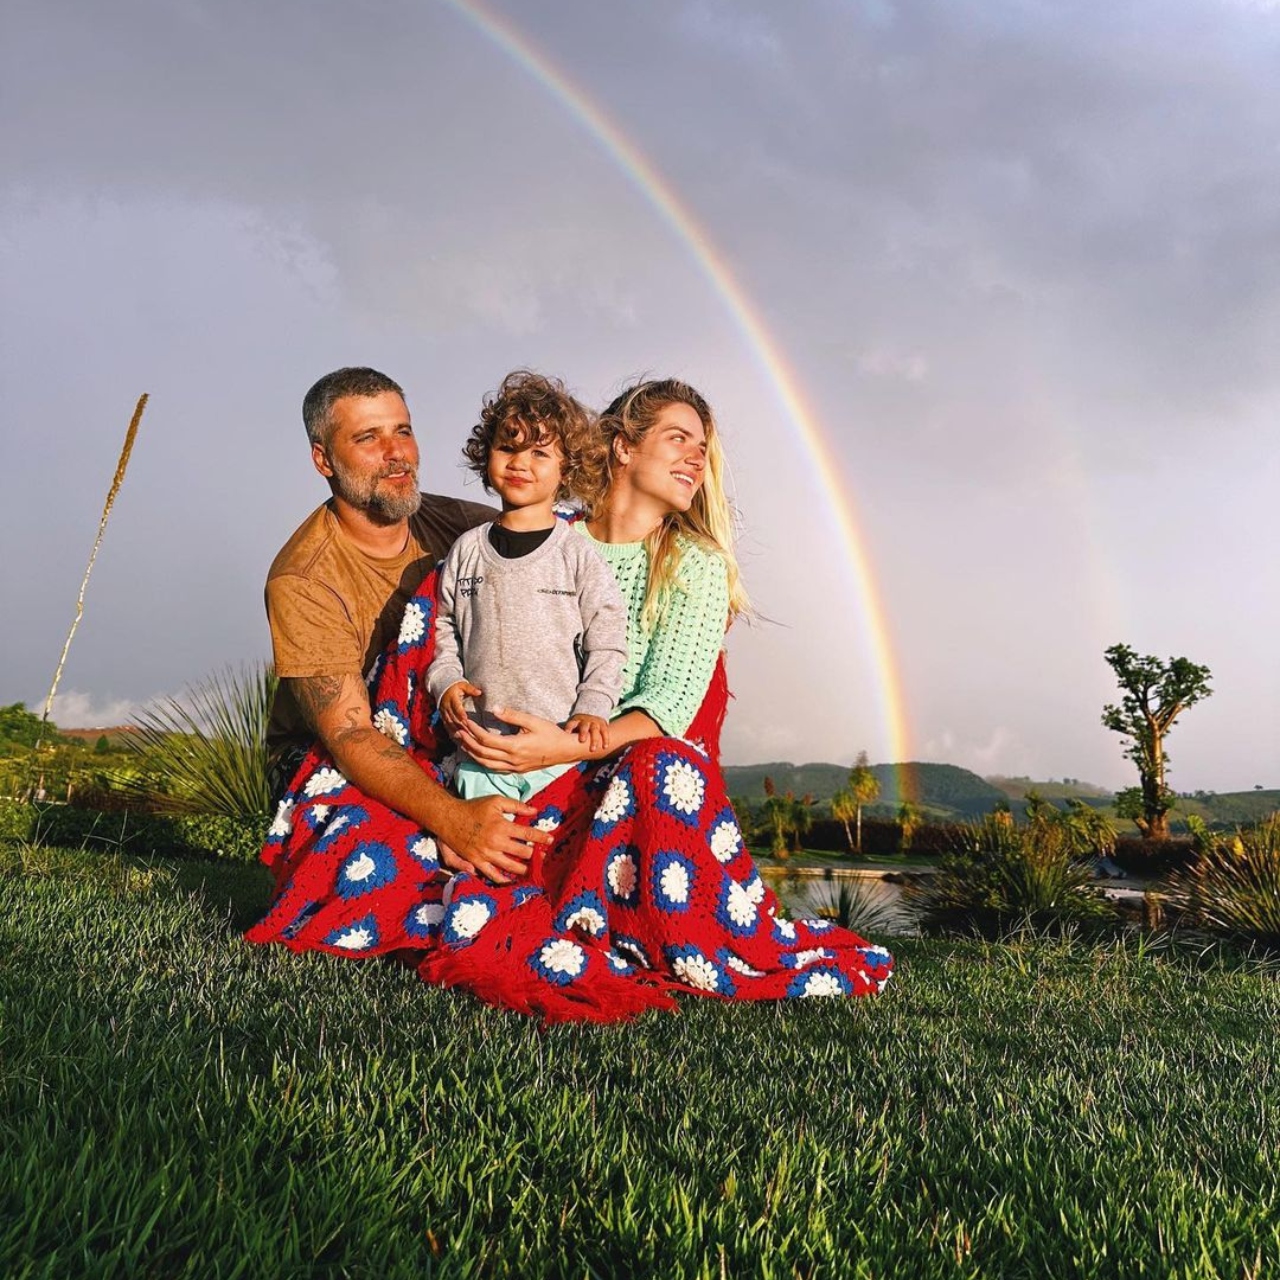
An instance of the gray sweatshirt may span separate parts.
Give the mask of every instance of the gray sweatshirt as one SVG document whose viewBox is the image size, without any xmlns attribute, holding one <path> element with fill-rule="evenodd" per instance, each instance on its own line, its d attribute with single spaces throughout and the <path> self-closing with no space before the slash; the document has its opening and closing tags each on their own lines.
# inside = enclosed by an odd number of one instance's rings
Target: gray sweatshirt
<svg viewBox="0 0 1280 1280">
<path fill-rule="evenodd" d="M 510 734 L 516 729 L 491 716 L 488 707 L 517 709 L 561 724 L 576 713 L 608 717 L 617 703 L 626 656 L 627 612 L 610 569 L 588 540 L 573 535 L 567 522 L 558 519 L 550 537 L 531 553 L 511 560 L 499 556 L 488 541 L 489 524 L 476 527 L 461 535 L 447 555 L 440 575 L 435 654 L 427 673 L 428 689 L 435 700 L 462 678 L 484 689 L 484 697 L 476 699 L 475 718 L 486 728 Z"/>
</svg>

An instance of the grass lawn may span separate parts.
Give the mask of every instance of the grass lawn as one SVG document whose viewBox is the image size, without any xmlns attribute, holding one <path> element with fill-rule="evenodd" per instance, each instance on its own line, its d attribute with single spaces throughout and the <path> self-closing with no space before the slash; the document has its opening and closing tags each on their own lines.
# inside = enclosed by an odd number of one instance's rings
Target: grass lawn
<svg viewBox="0 0 1280 1280">
<path fill-rule="evenodd" d="M 901 941 L 899 974 L 878 1000 L 736 1007 L 689 999 L 678 1016 L 648 1016 L 633 1027 L 538 1029 L 527 1021 L 423 985 L 404 967 L 248 947 L 237 934 L 265 901 L 265 881 L 256 868 L 170 862 L 149 867 L 86 854 L 0 852 L 0 1276 L 543 1276 L 1259 1277 L 1280 1274 L 1280 1069 L 1275 1048 L 1280 998 L 1275 972 L 1250 962 L 1121 944 Z"/>
</svg>

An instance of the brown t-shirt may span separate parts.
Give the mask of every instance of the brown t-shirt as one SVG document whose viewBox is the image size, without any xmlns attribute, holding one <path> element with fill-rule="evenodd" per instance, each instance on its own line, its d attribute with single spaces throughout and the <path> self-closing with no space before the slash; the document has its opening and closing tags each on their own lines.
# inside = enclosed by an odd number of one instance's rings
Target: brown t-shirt
<svg viewBox="0 0 1280 1280">
<path fill-rule="evenodd" d="M 404 607 L 433 565 L 465 530 L 495 518 L 497 512 L 489 507 L 444 496 L 424 494 L 420 508 L 409 520 L 409 537 L 405 550 L 395 557 L 377 558 L 361 550 L 346 537 L 327 502 L 309 516 L 280 551 L 269 570 L 265 593 L 277 675 L 284 678 L 337 674 L 364 675 L 398 629 Z M 292 743 L 305 746 L 313 737 L 287 687 L 281 686 L 273 706 L 268 731 L 268 745 L 274 750 Z"/>
</svg>

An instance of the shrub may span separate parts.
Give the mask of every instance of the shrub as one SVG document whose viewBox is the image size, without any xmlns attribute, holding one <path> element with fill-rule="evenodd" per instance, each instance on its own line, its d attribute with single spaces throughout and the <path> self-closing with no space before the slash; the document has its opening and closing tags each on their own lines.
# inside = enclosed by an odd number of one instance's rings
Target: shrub
<svg viewBox="0 0 1280 1280">
<path fill-rule="evenodd" d="M 1064 926 L 1111 920 L 1115 914 L 1093 882 L 1092 870 L 1079 848 L 1079 836 L 1061 816 L 1041 816 L 1019 828 L 1006 816 L 992 815 L 966 828 L 958 846 L 943 856 L 938 873 L 908 887 L 921 910 L 923 928 L 935 930 L 957 930 L 995 937 L 1029 928 L 1040 932 Z"/>
<path fill-rule="evenodd" d="M 216 814 L 233 819 L 256 819 L 270 814 L 273 799 L 265 732 L 277 682 L 271 668 L 260 665 L 247 671 L 218 673 L 188 691 L 186 702 L 170 698 L 155 703 L 138 718 L 138 732 L 126 741 L 138 755 L 136 774 L 115 779 L 118 788 L 152 808 L 178 814 Z"/>
<path fill-rule="evenodd" d="M 125 812 L 102 812 L 73 806 L 0 800 L 0 838 L 39 845 L 110 850 L 145 856 L 217 857 L 249 862 L 256 858 L 265 835 L 266 819 L 231 819 L 220 815 L 168 815 Z"/>
<path fill-rule="evenodd" d="M 878 880 L 842 876 L 838 881 L 828 882 L 821 893 L 813 893 L 810 898 L 817 916 L 865 937 L 875 937 L 894 933 L 901 922 L 899 914 L 885 895 Z"/>
<path fill-rule="evenodd" d="M 1193 861 L 1195 850 L 1191 839 L 1148 840 L 1137 836 L 1121 836 L 1116 839 L 1115 848 L 1110 857 L 1128 873 L 1146 876 L 1160 876 L 1188 865 Z"/>
<path fill-rule="evenodd" d="M 1252 829 L 1242 829 L 1231 838 L 1212 833 L 1202 837 L 1201 848 L 1190 865 L 1172 875 L 1166 898 L 1167 904 L 1182 915 L 1188 923 L 1221 931 L 1239 940 L 1259 944 L 1270 949 L 1280 948 L 1280 811 L 1264 819 Z"/>
</svg>

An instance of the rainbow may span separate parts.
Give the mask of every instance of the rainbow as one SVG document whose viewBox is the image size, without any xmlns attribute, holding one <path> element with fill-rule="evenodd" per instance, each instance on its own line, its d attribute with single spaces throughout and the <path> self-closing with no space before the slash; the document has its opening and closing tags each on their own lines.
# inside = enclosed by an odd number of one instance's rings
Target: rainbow
<svg viewBox="0 0 1280 1280">
<path fill-rule="evenodd" d="M 837 479 L 842 470 L 780 349 L 757 308 L 702 225 L 652 163 L 596 103 L 563 74 L 512 22 L 489 11 L 479 0 L 443 0 L 514 61 L 561 104 L 602 147 L 684 245 L 704 277 L 724 303 L 740 334 L 763 368 L 783 410 L 796 429 L 813 463 L 847 552 L 857 598 L 861 601 L 866 637 L 878 674 L 879 710 L 888 739 L 891 761 L 910 761 L 908 721 L 901 677 L 895 660 L 885 608 L 853 510 Z M 899 795 L 913 795 L 905 777 L 899 777 Z"/>
</svg>

